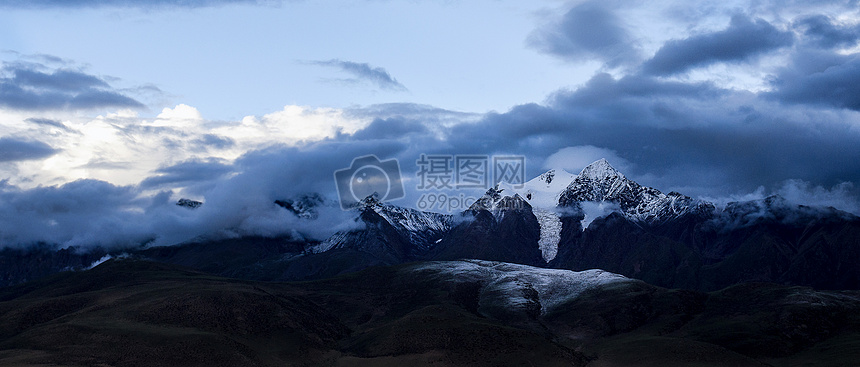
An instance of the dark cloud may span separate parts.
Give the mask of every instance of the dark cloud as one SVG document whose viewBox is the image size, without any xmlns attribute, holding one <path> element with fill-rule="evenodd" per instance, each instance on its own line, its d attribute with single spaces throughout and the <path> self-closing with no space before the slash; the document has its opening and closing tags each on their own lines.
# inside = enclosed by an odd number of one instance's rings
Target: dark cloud
<svg viewBox="0 0 860 367">
<path fill-rule="evenodd" d="M 810 15 L 795 21 L 792 26 L 801 31 L 805 37 L 805 42 L 823 48 L 850 47 L 855 46 L 860 38 L 860 25 L 843 26 L 835 24 L 833 19 L 824 15 Z"/>
<path fill-rule="evenodd" d="M 579 5 L 569 10 L 560 21 L 549 26 L 538 30 L 531 35 L 528 40 L 529 44 L 544 52 L 572 61 L 581 61 L 593 59 L 603 60 L 607 66 L 614 67 L 628 65 L 639 60 L 633 37 L 627 32 L 622 23 L 613 13 L 606 2 L 591 1 Z"/>
<path fill-rule="evenodd" d="M 157 169 L 156 172 L 160 175 L 149 177 L 142 181 L 140 185 L 145 188 L 150 188 L 168 185 L 181 186 L 185 184 L 204 181 L 210 181 L 226 175 L 232 171 L 232 167 L 222 160 L 209 158 L 211 159 L 193 159 L 170 166 Z"/>
<path fill-rule="evenodd" d="M 99 169 L 118 170 L 122 170 L 127 169 L 132 166 L 135 162 L 119 161 L 114 161 L 101 158 L 95 158 L 78 167 L 80 168 Z"/>
<path fill-rule="evenodd" d="M 104 88 L 109 86 L 106 82 L 94 76 L 80 72 L 71 70 L 57 70 L 49 74 L 31 69 L 23 68 L 14 68 L 10 71 L 13 76 L 7 82 L 24 87 L 41 88 L 74 92 L 85 91 L 94 88 Z"/>
<path fill-rule="evenodd" d="M 598 74 L 581 88 L 557 92 L 544 104 L 523 104 L 503 113 L 490 113 L 475 121 L 434 129 L 423 129 L 407 122 L 424 120 L 414 114 L 408 119 L 387 118 L 351 136 L 340 137 L 344 144 L 359 138 L 398 144 L 401 148 L 388 154 L 376 153 L 381 159 L 398 158 L 407 184 L 407 197 L 401 205 L 415 206 L 417 196 L 414 175 L 417 170 L 415 162 L 421 154 L 521 154 L 527 157 L 527 176 L 533 177 L 543 172 L 546 158 L 567 147 L 586 147 L 611 153 L 625 162 L 624 173 L 643 184 L 653 186 L 665 192 L 674 191 L 697 197 L 715 198 L 753 192 L 764 186 L 769 193 L 783 193 L 787 180 L 803 180 L 805 190 L 794 190 L 793 201 L 806 204 L 857 203 L 860 174 L 860 136 L 855 115 L 835 113 L 828 108 L 804 105 L 785 105 L 764 94 L 721 88 L 711 83 L 676 81 L 638 75 L 614 78 L 607 74 Z M 841 205 L 840 209 L 855 210 L 857 205 Z M 381 108 L 380 115 L 396 115 Z M 343 154 L 341 161 L 347 161 L 350 154 Z M 435 115 L 428 111 L 428 119 Z"/>
<path fill-rule="evenodd" d="M 460 122 L 471 119 L 480 117 L 479 114 L 455 111 L 444 109 L 429 105 L 412 103 L 387 103 L 355 108 L 355 107 L 346 109 L 345 114 L 349 116 L 363 118 L 405 118 L 414 119 L 436 123 L 447 122 Z"/>
<path fill-rule="evenodd" d="M 396 156 L 409 148 L 409 142 L 390 139 L 367 141 L 351 141 L 345 139 L 341 141 L 330 140 L 299 147 L 273 147 L 248 153 L 236 161 L 237 170 L 243 172 L 243 179 L 258 181 L 255 185 L 262 191 L 278 197 L 288 197 L 309 192 L 317 192 L 332 197 L 337 193 L 332 175 L 334 171 L 349 167 L 353 158 L 370 154 L 374 154 L 383 159 Z"/>
<path fill-rule="evenodd" d="M 362 119 L 369 119 L 375 122 L 355 134 L 355 138 L 362 139 L 397 138 L 399 133 L 399 138 L 406 136 L 421 136 L 425 134 L 415 134 L 420 133 L 440 134 L 449 127 L 458 124 L 477 121 L 482 118 L 482 114 L 454 111 L 422 104 L 404 103 L 387 103 L 361 107 L 354 107 L 344 110 L 344 115 L 351 118 Z M 392 131 L 386 131 L 383 127 L 390 127 Z"/>
<path fill-rule="evenodd" d="M 810 51 L 796 54 L 791 64 L 781 69 L 771 80 L 771 84 L 774 88 L 768 95 L 788 103 L 802 103 L 832 106 L 860 111 L 860 79 L 860 54 L 844 55 L 823 51 Z"/>
<path fill-rule="evenodd" d="M 558 92 L 547 105 L 530 104 L 518 106 L 503 114 L 489 114 L 480 122 L 453 126 L 444 140 L 446 148 L 454 152 L 511 153 L 529 156 L 529 176 L 540 173 L 543 159 L 562 148 L 573 146 L 592 146 L 610 150 L 628 162 L 630 169 L 627 174 L 643 183 L 665 191 L 675 190 L 692 196 L 721 195 L 752 191 L 761 186 L 776 188 L 787 179 L 801 179 L 815 186 L 829 187 L 844 182 L 860 182 L 860 138 L 855 115 L 842 115 L 820 107 L 802 105 L 786 106 L 767 97 L 749 92 L 722 89 L 708 83 L 673 82 L 639 76 L 630 76 L 617 79 L 601 73 L 578 90 Z"/>
<path fill-rule="evenodd" d="M 88 90 L 73 96 L 66 102 L 66 106 L 73 109 L 86 108 L 124 107 L 135 108 L 144 108 L 143 104 L 131 98 L 113 91 L 101 90 Z"/>
<path fill-rule="evenodd" d="M 838 49 L 854 47 L 860 40 L 860 24 L 847 25 L 839 23 L 829 16 L 814 14 L 801 17 L 792 23 L 793 28 L 801 34 L 798 45 L 790 55 L 789 62 L 777 70 L 768 80 L 772 91 L 762 94 L 788 104 L 806 104 L 860 111 L 860 87 L 856 82 L 860 76 L 860 53 L 848 54 Z"/>
<path fill-rule="evenodd" d="M 299 236 L 303 238 L 324 239 L 336 232 L 356 226 L 351 213 L 343 211 L 335 204 L 319 208 L 319 218 L 314 220 L 302 219 L 274 204 L 274 200 L 281 200 L 312 192 L 320 193 L 333 200 L 337 197 L 332 174 L 335 170 L 348 167 L 353 157 L 373 153 L 391 157 L 403 149 L 403 143 L 380 141 L 351 143 L 328 141 L 301 147 L 276 146 L 247 153 L 231 164 L 215 160 L 191 160 L 157 170 L 159 174 L 142 185 L 120 186 L 97 180 L 80 180 L 58 186 L 39 187 L 23 190 L 0 180 L 0 247 L 47 243 L 61 247 L 78 246 L 85 248 L 92 246 L 123 247 L 145 244 L 170 245 L 196 238 L 253 235 L 278 236 Z M 174 205 L 180 196 L 198 199 L 207 203 L 193 212 Z M 154 194 L 148 193 L 159 184 L 168 182 L 190 185 L 180 193 L 165 191 Z"/>
<path fill-rule="evenodd" d="M 143 104 L 112 89 L 108 83 L 98 77 L 78 71 L 61 69 L 50 72 L 40 71 L 46 68 L 44 65 L 24 63 L 7 63 L 0 70 L 0 107 L 22 110 L 64 109 L 75 110 L 112 107 L 135 108 L 143 108 Z"/>
<path fill-rule="evenodd" d="M 29 56 L 35 59 L 40 60 L 47 63 L 54 64 L 62 65 L 71 64 L 71 61 L 54 55 L 44 54 L 37 54 Z"/>
<path fill-rule="evenodd" d="M 18 140 L 14 138 L 2 137 L 0 140 L 0 162 L 9 162 L 40 159 L 54 155 L 58 152 L 49 145 L 39 141 Z"/>
<path fill-rule="evenodd" d="M 555 108 L 571 121 L 579 140 L 614 150 L 639 166 L 639 174 L 665 175 L 664 181 L 678 187 L 689 185 L 717 189 L 721 182 L 742 190 L 762 185 L 774 185 L 786 179 L 797 178 L 828 185 L 847 180 L 857 182 L 860 178 L 860 150 L 849 148 L 860 143 L 860 134 L 851 132 L 851 121 L 832 121 L 828 111 L 799 106 L 788 109 L 750 92 L 723 90 L 707 85 L 690 86 L 691 92 L 683 94 L 665 92 L 679 90 L 680 86 L 673 82 L 641 82 L 635 77 L 628 77 L 615 81 L 608 81 L 556 96 Z M 604 95 L 600 103 L 595 103 L 594 94 Z M 652 93 L 642 93 L 642 85 L 648 86 Z M 707 181 L 720 176 L 724 177 L 719 183 Z"/>
<path fill-rule="evenodd" d="M 364 81 L 372 83 L 382 89 L 397 91 L 407 91 L 406 87 L 399 82 L 393 77 L 383 68 L 379 67 L 375 67 L 367 63 L 360 63 L 334 59 L 325 61 L 313 61 L 312 64 L 317 65 L 337 68 L 354 76 L 356 81 Z"/>
<path fill-rule="evenodd" d="M 203 136 L 193 141 L 196 144 L 207 148 L 222 149 L 226 149 L 235 146 L 235 142 L 232 138 L 217 135 L 213 134 L 204 134 Z"/>
<path fill-rule="evenodd" d="M 669 97 L 691 99 L 717 98 L 729 92 L 718 88 L 708 82 L 680 82 L 659 80 L 648 76 L 630 75 L 617 80 L 607 73 L 598 73 L 588 81 L 584 87 L 572 92 L 559 92 L 550 99 L 560 104 L 560 99 L 567 99 L 566 103 L 573 103 L 583 106 L 608 103 L 615 103 L 618 99 L 640 98 Z"/>
<path fill-rule="evenodd" d="M 385 119 L 376 119 L 366 127 L 354 133 L 353 138 L 361 140 L 378 139 L 395 139 L 415 133 L 424 133 L 428 129 L 420 122 L 414 120 L 391 118 Z"/>
<path fill-rule="evenodd" d="M 59 186 L 39 187 L 28 190 L 19 190 L 11 186 L 0 187 L 0 222 L 6 228 L 0 228 L 0 243 L 7 245 L 26 245 L 40 242 L 70 246 L 107 246 L 139 244 L 148 240 L 154 235 L 146 232 L 141 213 L 128 210 L 138 204 L 136 193 L 131 188 L 115 186 L 105 182 L 92 180 L 80 180 Z"/>
<path fill-rule="evenodd" d="M 747 61 L 761 54 L 791 45 L 793 41 L 793 33 L 779 30 L 769 23 L 761 19 L 753 20 L 743 15 L 735 15 L 732 19 L 728 28 L 721 31 L 689 37 L 685 39 L 669 41 L 660 48 L 652 58 L 643 64 L 643 69 L 646 73 L 654 75 L 670 75 L 686 71 L 693 68 L 706 66 L 720 62 L 738 62 Z"/>
<path fill-rule="evenodd" d="M 122 8 L 148 8 L 171 7 L 189 8 L 208 7 L 233 4 L 274 5 L 278 4 L 282 1 L 272 0 L 150 0 L 146 1 L 126 0 L 8 0 L 0 2 L 0 8 L 99 8 L 103 7 Z"/>
<path fill-rule="evenodd" d="M 37 125 L 48 126 L 59 128 L 65 130 L 70 130 L 67 126 L 60 121 L 46 118 L 27 118 L 26 121 Z"/>
</svg>

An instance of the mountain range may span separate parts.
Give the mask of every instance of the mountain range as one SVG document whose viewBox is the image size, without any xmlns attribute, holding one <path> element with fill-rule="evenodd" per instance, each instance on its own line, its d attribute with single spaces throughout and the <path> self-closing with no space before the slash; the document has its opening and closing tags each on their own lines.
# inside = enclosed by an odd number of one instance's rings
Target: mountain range
<svg viewBox="0 0 860 367">
<path fill-rule="evenodd" d="M 429 213 L 381 203 L 370 196 L 358 210 L 357 219 L 365 228 L 340 233 L 279 264 L 280 280 L 331 276 L 338 271 L 330 265 L 349 257 L 349 271 L 375 265 L 393 265 L 410 261 L 476 259 L 572 270 L 602 269 L 665 287 L 713 291 L 735 284 L 751 281 L 810 286 L 826 289 L 860 289 L 860 217 L 834 209 L 794 205 L 777 196 L 751 201 L 733 202 L 721 207 L 674 192 L 666 194 L 628 179 L 605 160 L 598 160 L 574 176 L 562 170 L 551 170 L 517 188 L 501 185 L 491 188 L 466 211 L 453 215 Z"/>
<path fill-rule="evenodd" d="M 173 246 L 126 250 L 125 255 L 185 266 L 227 276 L 261 280 L 296 280 L 325 278 L 374 266 L 394 265 L 416 261 L 472 259 L 506 262 L 538 267 L 575 270 L 602 269 L 663 287 L 713 291 L 744 282 L 769 282 L 829 289 L 860 289 L 860 217 L 831 208 L 793 205 L 777 195 L 757 200 L 728 203 L 722 207 L 675 192 L 665 193 L 630 180 L 601 158 L 574 175 L 559 169 L 550 170 L 517 188 L 503 184 L 491 188 L 464 212 L 451 215 L 420 211 L 384 203 L 371 194 L 355 210 L 356 229 L 339 232 L 322 241 L 287 238 L 253 238 L 195 241 Z M 85 252 L 69 248 L 57 251 L 46 245 L 25 250 L 3 249 L 0 253 L 1 282 L 10 285 L 66 269 L 81 269 L 104 257 L 119 255 L 99 248 Z M 303 220 L 316 221 L 316 208 L 330 204 L 317 193 L 274 202 Z"/>
</svg>

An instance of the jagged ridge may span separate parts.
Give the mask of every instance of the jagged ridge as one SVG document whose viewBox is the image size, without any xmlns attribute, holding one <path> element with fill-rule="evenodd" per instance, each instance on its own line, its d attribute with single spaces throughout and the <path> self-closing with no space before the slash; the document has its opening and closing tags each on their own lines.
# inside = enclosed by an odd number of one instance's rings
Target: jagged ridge
<svg viewBox="0 0 860 367">
<path fill-rule="evenodd" d="M 605 159 L 601 159 L 584 168 L 559 196 L 558 205 L 562 207 L 576 207 L 582 202 L 612 202 L 618 204 L 623 214 L 631 219 L 648 223 L 658 223 L 687 214 L 696 213 L 712 213 L 715 208 L 711 203 L 691 198 L 676 192 L 665 194 L 654 188 L 643 186 L 627 178 L 610 165 Z"/>
<path fill-rule="evenodd" d="M 401 207 L 380 202 L 377 195 L 370 195 L 359 203 L 357 210 L 360 214 L 358 219 L 365 219 L 365 222 L 374 217 L 371 213 L 381 218 L 401 236 L 408 240 L 415 247 L 413 252 L 422 253 L 430 249 L 442 235 L 451 229 L 452 216 L 438 213 L 420 211 L 413 209 Z M 351 240 L 354 236 L 354 232 L 338 232 L 318 245 L 311 248 L 308 252 L 315 253 L 323 252 L 333 249 L 349 247 L 355 247 Z M 379 225 L 378 223 L 365 223 L 370 226 Z"/>
</svg>

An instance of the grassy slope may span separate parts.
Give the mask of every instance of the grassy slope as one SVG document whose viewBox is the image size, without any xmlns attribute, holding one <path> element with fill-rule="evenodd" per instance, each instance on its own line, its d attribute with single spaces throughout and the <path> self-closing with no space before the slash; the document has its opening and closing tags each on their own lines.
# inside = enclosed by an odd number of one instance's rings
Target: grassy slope
<svg viewBox="0 0 860 367">
<path fill-rule="evenodd" d="M 60 274 L 47 279 L 0 290 L 0 365 L 237 366 L 316 365 L 346 366 L 409 365 L 672 366 L 761 365 L 800 366 L 813 361 L 817 365 L 846 365 L 860 359 L 860 296 L 857 292 L 815 292 L 806 288 L 766 285 L 743 285 L 708 294 L 665 290 L 636 281 L 590 291 L 554 313 L 506 323 L 482 316 L 476 309 L 481 286 L 424 279 L 398 267 L 378 268 L 323 281 L 292 283 L 262 283 L 219 278 L 166 265 L 135 261 L 110 261 L 90 271 Z"/>
</svg>

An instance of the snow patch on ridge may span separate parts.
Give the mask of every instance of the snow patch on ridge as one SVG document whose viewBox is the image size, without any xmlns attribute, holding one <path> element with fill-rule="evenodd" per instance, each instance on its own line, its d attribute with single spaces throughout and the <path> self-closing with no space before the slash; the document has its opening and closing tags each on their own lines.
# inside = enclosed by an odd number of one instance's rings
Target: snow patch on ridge
<svg viewBox="0 0 860 367">
<path fill-rule="evenodd" d="M 428 239 L 428 233 L 444 233 L 450 230 L 454 222 L 454 217 L 450 215 L 415 210 L 382 203 L 377 200 L 375 196 L 371 195 L 364 199 L 361 203 L 362 207 L 356 213 L 360 219 L 360 210 L 371 210 L 376 213 L 399 233 L 409 238 L 412 244 L 424 251 L 441 241 Z M 320 243 L 306 249 L 306 253 L 322 253 L 338 248 L 343 248 L 349 245 L 354 233 L 359 232 L 367 228 L 365 222 L 356 219 L 357 226 L 349 230 L 339 231 Z"/>
<path fill-rule="evenodd" d="M 113 259 L 125 259 L 129 257 L 130 256 L 126 253 L 120 253 L 122 254 L 115 255 L 107 254 L 100 258 L 101 259 L 96 260 L 88 266 L 83 269 L 84 270 L 90 270 L 107 261 Z"/>
<path fill-rule="evenodd" d="M 532 207 L 543 208 L 552 208 L 557 207 L 559 196 L 573 180 L 577 176 L 562 169 L 558 168 L 556 169 L 551 169 L 535 178 L 527 182 L 520 188 L 510 190 L 516 193 L 526 200 Z"/>
<path fill-rule="evenodd" d="M 94 268 L 99 265 L 113 258 L 110 254 L 106 254 L 101 258 L 100 259 L 95 261 L 87 267 L 86 268 L 85 270 L 89 270 Z"/>
<path fill-rule="evenodd" d="M 478 260 L 461 260 L 459 261 L 436 261 L 419 263 L 411 267 L 411 271 L 432 273 L 439 281 L 469 283 L 479 283 L 481 287 L 479 303 L 479 312 L 483 312 L 503 306 L 502 309 L 518 310 L 525 312 L 535 300 L 526 296 L 531 288 L 537 292 L 537 300 L 540 304 L 541 315 L 549 313 L 575 299 L 588 290 L 612 283 L 630 281 L 624 276 L 600 270 L 575 271 L 558 269 L 548 269 L 508 263 Z"/>
</svg>

